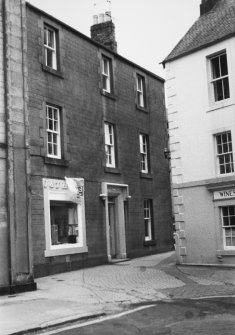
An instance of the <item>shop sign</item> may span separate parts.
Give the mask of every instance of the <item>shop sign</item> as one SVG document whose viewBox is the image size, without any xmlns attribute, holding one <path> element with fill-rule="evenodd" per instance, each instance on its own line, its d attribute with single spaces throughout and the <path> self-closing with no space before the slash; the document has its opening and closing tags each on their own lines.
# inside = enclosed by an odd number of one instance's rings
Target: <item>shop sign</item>
<svg viewBox="0 0 235 335">
<path fill-rule="evenodd" d="M 219 191 L 215 191 L 214 194 L 214 200 L 219 200 L 226 199 L 235 198 L 235 188 L 233 189 L 223 190 Z"/>
</svg>

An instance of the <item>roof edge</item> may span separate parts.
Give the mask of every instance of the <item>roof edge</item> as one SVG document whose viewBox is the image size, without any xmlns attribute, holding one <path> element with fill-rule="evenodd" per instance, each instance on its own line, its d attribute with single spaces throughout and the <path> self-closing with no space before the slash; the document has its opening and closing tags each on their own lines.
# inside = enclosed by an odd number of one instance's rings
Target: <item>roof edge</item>
<svg viewBox="0 0 235 335">
<path fill-rule="evenodd" d="M 199 47 L 193 49 L 189 51 L 183 53 L 177 56 L 168 58 L 167 60 L 167 58 L 161 62 L 165 68 L 165 64 L 172 61 L 183 57 L 193 53 L 200 50 L 205 49 L 205 48 L 218 43 L 228 39 L 232 37 L 235 37 L 235 32 L 221 38 L 209 43 L 207 43 Z"/>
<path fill-rule="evenodd" d="M 101 48 L 108 52 L 112 54 L 116 57 L 137 68 L 158 80 L 164 83 L 165 79 L 161 77 L 147 69 L 128 59 L 115 52 L 101 44 L 93 40 L 89 37 L 82 33 L 76 29 L 65 23 L 59 19 L 48 13 L 33 5 L 27 1 L 25 2 L 26 6 L 30 8 L 35 11 L 36 11 L 53 20 L 67 29 L 71 31 L 80 37 L 91 43 L 99 48 Z"/>
</svg>

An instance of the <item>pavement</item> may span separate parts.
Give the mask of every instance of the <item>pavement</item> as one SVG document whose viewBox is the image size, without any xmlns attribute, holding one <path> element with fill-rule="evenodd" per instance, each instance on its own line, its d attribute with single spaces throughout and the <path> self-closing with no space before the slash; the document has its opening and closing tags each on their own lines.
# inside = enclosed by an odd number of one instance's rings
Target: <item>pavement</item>
<svg viewBox="0 0 235 335">
<path fill-rule="evenodd" d="M 169 252 L 116 263 L 64 273 L 36 279 L 38 289 L 35 291 L 0 297 L 0 335 L 23 334 L 31 330 L 41 330 L 73 321 L 80 320 L 118 313 L 137 305 L 160 301 L 171 301 L 177 299 L 195 299 L 209 297 L 235 296 L 235 269 L 211 267 L 185 266 L 177 266 L 175 262 L 175 252 Z"/>
</svg>

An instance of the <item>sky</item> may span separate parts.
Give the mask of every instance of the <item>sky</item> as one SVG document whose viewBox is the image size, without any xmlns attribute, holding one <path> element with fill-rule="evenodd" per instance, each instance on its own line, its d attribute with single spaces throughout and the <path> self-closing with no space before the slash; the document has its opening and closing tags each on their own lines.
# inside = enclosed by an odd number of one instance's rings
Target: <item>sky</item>
<svg viewBox="0 0 235 335">
<path fill-rule="evenodd" d="M 111 10 L 112 19 L 115 25 L 116 37 L 119 54 L 158 75 L 165 78 L 165 72 L 161 64 L 163 60 L 170 52 L 199 16 L 199 6 L 202 0 L 26 0 L 31 4 L 54 16 L 82 33 L 90 37 L 90 27 L 93 23 L 92 15 L 103 13 L 106 11 Z"/>
</svg>

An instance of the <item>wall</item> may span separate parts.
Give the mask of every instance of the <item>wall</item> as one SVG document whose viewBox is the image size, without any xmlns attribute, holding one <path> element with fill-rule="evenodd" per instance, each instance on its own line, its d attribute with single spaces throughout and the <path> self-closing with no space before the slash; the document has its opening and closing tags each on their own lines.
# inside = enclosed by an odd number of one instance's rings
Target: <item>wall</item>
<svg viewBox="0 0 235 335">
<path fill-rule="evenodd" d="M 131 198 L 128 203 L 128 215 L 126 223 L 126 239 L 128 256 L 138 256 L 172 249 L 171 203 L 168 162 L 164 156 L 164 149 L 167 145 L 166 122 L 164 102 L 163 82 L 132 64 L 127 62 L 114 54 L 102 49 L 88 39 L 58 22 L 29 7 L 27 11 L 28 39 L 29 88 L 29 120 L 30 124 L 32 212 L 33 250 L 36 276 L 107 262 L 106 237 L 106 231 L 104 207 L 100 198 L 102 182 L 128 184 Z M 86 223 L 88 254 L 81 254 L 48 258 L 44 258 L 45 242 L 45 235 L 43 201 L 42 178 L 64 178 L 64 176 L 71 177 L 85 178 Z M 64 144 L 65 142 L 64 161 L 59 165 L 46 159 L 45 106 L 46 102 L 61 106 L 63 111 Z M 43 70 L 43 25 L 44 21 L 59 30 L 60 44 L 61 76 L 57 76 Z M 105 159 L 103 125 L 104 121 L 116 124 L 118 168 L 112 172 L 105 168 Z M 115 94 L 111 99 L 100 93 L 101 83 L 101 57 L 102 51 L 113 60 Z M 144 246 L 143 200 L 146 196 L 154 199 L 154 219 L 156 243 L 152 246 Z M 147 132 L 150 137 L 152 176 L 148 178 L 140 178 L 139 147 L 139 131 Z M 136 96 L 135 77 L 138 70 L 146 76 L 149 95 L 148 102 L 148 112 L 137 110 L 136 105 Z"/>
<path fill-rule="evenodd" d="M 231 253 L 221 261 L 219 250 L 223 249 L 221 242 L 222 229 L 218 205 L 214 202 L 210 187 L 225 189 L 232 185 L 234 180 L 234 175 L 219 176 L 217 172 L 216 151 L 213 134 L 231 129 L 234 147 L 235 129 L 235 97 L 234 93 L 235 83 L 235 76 L 234 72 L 235 64 L 234 58 L 235 50 L 235 37 L 224 41 L 168 63 L 166 67 L 167 80 L 166 87 L 168 110 L 169 132 L 170 143 L 174 209 L 176 233 L 176 250 L 179 263 L 216 264 L 234 264 L 234 258 Z M 230 99 L 215 104 L 211 103 L 211 94 L 209 82 L 209 61 L 207 57 L 226 49 L 227 54 L 230 92 Z"/>
<path fill-rule="evenodd" d="M 5 108 L 4 71 L 4 52 L 3 48 L 4 46 L 3 17 L 2 4 L 3 6 L 2 0 L 0 2 L 1 11 L 0 12 L 0 270 L 0 286 L 5 286 L 8 284 L 9 278 L 8 268 L 9 264 L 9 257 L 8 250 L 9 246 L 8 243 L 7 210 L 6 187 L 6 143 L 5 120 Z"/>
</svg>

